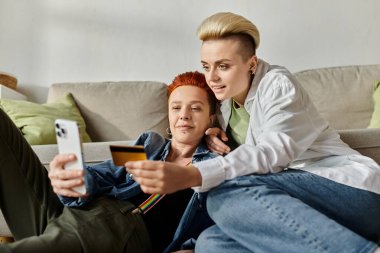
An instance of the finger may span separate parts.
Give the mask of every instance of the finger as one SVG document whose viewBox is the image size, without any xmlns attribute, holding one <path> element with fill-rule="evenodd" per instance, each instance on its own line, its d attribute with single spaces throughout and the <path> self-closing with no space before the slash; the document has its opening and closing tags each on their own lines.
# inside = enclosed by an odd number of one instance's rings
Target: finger
<svg viewBox="0 0 380 253">
<path fill-rule="evenodd" d="M 78 179 L 64 180 L 52 180 L 51 183 L 53 187 L 61 189 L 70 189 L 78 186 L 82 186 L 84 183 L 84 179 L 82 178 L 76 178 Z"/>
<path fill-rule="evenodd" d="M 213 127 L 215 128 L 208 128 L 205 133 L 207 135 L 213 135 L 217 136 L 219 134 L 220 130 L 221 129 L 217 128 Z"/>
<path fill-rule="evenodd" d="M 137 182 L 141 185 L 147 187 L 151 187 L 162 188 L 164 185 L 164 181 L 156 177 L 142 177 L 134 174 L 134 176 L 133 176 L 136 182 Z"/>
<path fill-rule="evenodd" d="M 230 152 L 230 150 L 229 146 L 225 144 L 222 140 L 214 138 L 216 139 L 212 140 L 214 141 L 214 146 L 215 144 L 214 148 L 218 150 L 219 152 L 226 153 Z"/>
<path fill-rule="evenodd" d="M 149 186 L 140 184 L 141 189 L 144 193 L 151 194 L 165 194 L 169 192 L 165 192 L 162 188 L 153 186 Z"/>
<path fill-rule="evenodd" d="M 135 162 L 127 163 L 126 166 L 126 171 L 133 175 L 133 179 L 138 182 L 142 179 L 149 179 L 154 180 L 157 182 L 163 182 L 169 173 L 170 175 L 170 170 L 164 166 L 166 163 L 159 161 L 143 161 L 139 162 Z"/>
<path fill-rule="evenodd" d="M 163 166 L 162 162 L 158 161 L 153 161 L 145 160 L 143 161 L 132 161 L 126 162 L 124 166 L 126 167 L 127 171 L 144 170 L 149 171 L 153 171 L 158 170 L 163 168 Z"/>
<path fill-rule="evenodd" d="M 223 131 L 220 131 L 220 136 L 221 140 L 225 141 L 229 141 L 228 140 L 227 134 Z"/>
<path fill-rule="evenodd" d="M 141 177 L 135 176 L 137 177 L 134 177 L 136 182 L 140 184 L 141 189 L 144 189 L 145 192 L 154 193 L 161 193 L 159 194 L 167 193 L 171 193 L 179 189 L 176 185 L 176 184 L 173 185 L 169 182 L 173 182 L 173 180 L 170 180 L 170 176 L 169 178 L 160 178 L 162 179 L 154 178 Z"/>
<path fill-rule="evenodd" d="M 226 134 L 222 129 L 218 128 L 214 128 L 216 127 L 212 128 L 208 128 L 205 133 L 205 135 L 212 136 L 216 136 L 223 140 L 224 141 L 228 141 L 228 138 Z"/>
<path fill-rule="evenodd" d="M 141 186 L 141 189 L 144 193 L 149 194 L 164 194 L 163 192 L 156 188 L 152 187 Z"/>
<path fill-rule="evenodd" d="M 220 154 L 222 154 L 230 152 L 230 149 L 228 145 L 227 145 L 222 141 L 219 138 L 215 137 L 209 137 L 207 143 L 207 144 L 211 151 L 216 152 Z"/>
<path fill-rule="evenodd" d="M 216 148 L 216 146 L 211 139 L 208 139 L 207 141 L 207 145 L 208 149 L 215 153 L 219 153 L 219 152 Z"/>
<path fill-rule="evenodd" d="M 60 168 L 62 169 L 64 164 L 68 163 L 69 162 L 77 160 L 75 154 L 59 154 L 54 157 L 54 159 L 49 163 L 50 168 Z"/>
<path fill-rule="evenodd" d="M 84 171 L 80 169 L 76 170 L 50 170 L 48 175 L 50 179 L 68 180 L 71 179 L 80 178 L 84 176 Z"/>
<path fill-rule="evenodd" d="M 71 189 L 65 189 L 57 188 L 53 188 L 53 191 L 58 195 L 64 196 L 67 197 L 73 197 L 75 198 L 81 197 L 85 196 Z"/>
<path fill-rule="evenodd" d="M 142 168 L 146 167 L 146 165 L 144 166 L 142 161 L 129 161 L 124 164 L 124 165 L 128 171 L 131 170 L 144 169 Z"/>
<path fill-rule="evenodd" d="M 130 173 L 131 177 L 132 178 L 136 181 L 137 178 L 154 179 L 160 179 L 162 174 L 152 170 L 136 169 L 128 169 L 127 167 L 127 171 Z"/>
</svg>

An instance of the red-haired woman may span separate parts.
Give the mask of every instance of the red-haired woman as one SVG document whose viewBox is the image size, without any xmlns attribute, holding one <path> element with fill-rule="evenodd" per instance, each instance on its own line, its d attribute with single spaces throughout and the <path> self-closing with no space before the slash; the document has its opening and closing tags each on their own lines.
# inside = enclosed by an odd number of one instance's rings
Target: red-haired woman
<svg viewBox="0 0 380 253">
<path fill-rule="evenodd" d="M 92 252 L 162 252 L 171 241 L 183 213 L 193 194 L 192 190 L 188 189 L 164 196 L 143 194 L 139 185 L 124 167 L 116 167 L 110 160 L 96 165 L 86 167 L 85 171 L 63 169 L 65 164 L 76 159 L 72 154 L 57 155 L 50 164 L 50 173 L 47 172 L 19 131 L 4 112 L 0 109 L 0 179 L 1 209 L 17 242 L 0 245 L 0 252 Z M 143 145 L 149 160 L 157 160 L 156 164 L 157 168 L 162 168 L 162 161 L 183 166 L 183 170 L 170 170 L 170 165 L 165 171 L 161 170 L 161 177 L 169 176 L 175 179 L 193 178 L 193 170 L 188 165 L 200 161 L 215 157 L 207 148 L 203 140 L 205 131 L 213 124 L 214 116 L 215 97 L 206 82 L 203 74 L 196 72 L 188 72 L 177 76 L 168 88 L 168 100 L 170 131 L 172 138 L 168 139 L 154 132 L 146 132 L 138 138 L 135 145 Z M 87 196 L 74 192 L 73 187 L 86 184 Z M 198 224 L 209 225 L 211 221 L 205 214 L 204 219 Z M 196 205 L 200 199 L 195 194 L 191 203 Z M 174 179 L 173 184 L 185 184 Z M 203 208 L 197 204 L 198 212 Z"/>
</svg>

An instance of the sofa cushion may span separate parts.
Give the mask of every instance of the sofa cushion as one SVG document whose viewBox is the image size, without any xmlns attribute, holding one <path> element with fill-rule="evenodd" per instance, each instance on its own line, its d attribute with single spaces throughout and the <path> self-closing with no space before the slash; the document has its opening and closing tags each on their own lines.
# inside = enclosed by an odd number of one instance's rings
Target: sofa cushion
<svg viewBox="0 0 380 253">
<path fill-rule="evenodd" d="M 104 141 L 127 140 L 135 139 L 143 132 L 149 130 L 153 130 L 163 134 L 168 126 L 166 84 L 158 82 L 130 81 L 124 81 L 122 82 L 75 83 L 66 83 L 54 84 L 49 88 L 48 101 L 53 101 L 68 91 L 72 93 L 87 125 L 87 130 L 93 141 Z"/>
<path fill-rule="evenodd" d="M 380 80 L 380 65 L 363 65 L 361 66 L 349 66 L 325 68 L 308 70 L 295 73 L 297 79 L 309 94 L 317 109 L 326 120 L 328 120 L 331 126 L 337 129 L 354 129 L 367 128 L 369 124 L 373 111 L 373 102 L 371 98 L 373 91 L 373 84 L 374 80 Z"/>
<path fill-rule="evenodd" d="M 338 131 L 342 140 L 352 148 L 356 150 L 360 153 L 373 159 L 380 165 L 380 129 L 371 129 L 365 128 L 363 129 L 352 129 L 340 130 Z"/>
<path fill-rule="evenodd" d="M 380 128 L 380 81 L 377 81 L 374 87 L 373 99 L 374 105 L 374 111 L 372 115 L 370 123 L 369 128 Z"/>
<path fill-rule="evenodd" d="M 86 131 L 86 125 L 79 111 L 71 94 L 68 92 L 54 102 L 43 104 L 38 104 L 27 101 L 3 99 L 0 99 L 0 107 L 6 112 L 23 134 L 26 139 L 31 145 L 48 144 L 56 143 L 54 124 L 54 121 L 58 118 L 68 119 L 77 121 L 80 127 L 80 131 L 84 142 L 92 141 Z"/>
</svg>

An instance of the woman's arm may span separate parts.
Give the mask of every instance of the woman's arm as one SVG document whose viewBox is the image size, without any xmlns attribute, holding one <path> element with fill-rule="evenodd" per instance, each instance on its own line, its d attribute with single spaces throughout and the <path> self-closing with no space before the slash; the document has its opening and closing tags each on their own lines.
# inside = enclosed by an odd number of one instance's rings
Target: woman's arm
<svg viewBox="0 0 380 253">
<path fill-rule="evenodd" d="M 232 179 L 236 177 L 255 173 L 259 174 L 274 173 L 282 171 L 285 168 L 295 159 L 308 149 L 318 137 L 328 126 L 327 122 L 320 117 L 305 91 L 298 86 L 292 79 L 283 74 L 272 74 L 258 89 L 251 108 L 247 108 L 250 112 L 250 120 L 246 143 L 240 146 L 225 156 L 201 162 L 194 164 L 199 170 L 202 176 L 202 187 L 194 189 L 198 191 L 206 191 L 218 185 L 226 180 Z"/>
<path fill-rule="evenodd" d="M 188 166 L 183 166 L 168 162 L 158 161 L 147 161 L 126 162 L 125 166 L 127 171 L 133 175 L 133 179 L 138 182 L 145 193 L 156 193 L 161 194 L 172 193 L 177 191 L 195 186 L 200 186 L 202 181 L 201 176 L 198 169 L 192 165 Z"/>
</svg>

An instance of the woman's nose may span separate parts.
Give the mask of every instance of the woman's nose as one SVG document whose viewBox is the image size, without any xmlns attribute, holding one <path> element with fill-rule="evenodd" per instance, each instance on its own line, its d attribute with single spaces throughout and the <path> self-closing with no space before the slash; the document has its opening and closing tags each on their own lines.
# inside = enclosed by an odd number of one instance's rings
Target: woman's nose
<svg viewBox="0 0 380 253">
<path fill-rule="evenodd" d="M 216 70 L 210 70 L 209 75 L 210 81 L 218 81 L 219 79 L 219 78 L 218 74 Z"/>
<path fill-rule="evenodd" d="M 187 120 L 191 118 L 190 113 L 189 114 L 188 110 L 182 110 L 180 115 L 180 119 L 183 120 Z"/>
<path fill-rule="evenodd" d="M 181 115 L 180 118 L 182 120 L 189 120 L 190 118 L 190 116 L 188 115 Z"/>
</svg>

